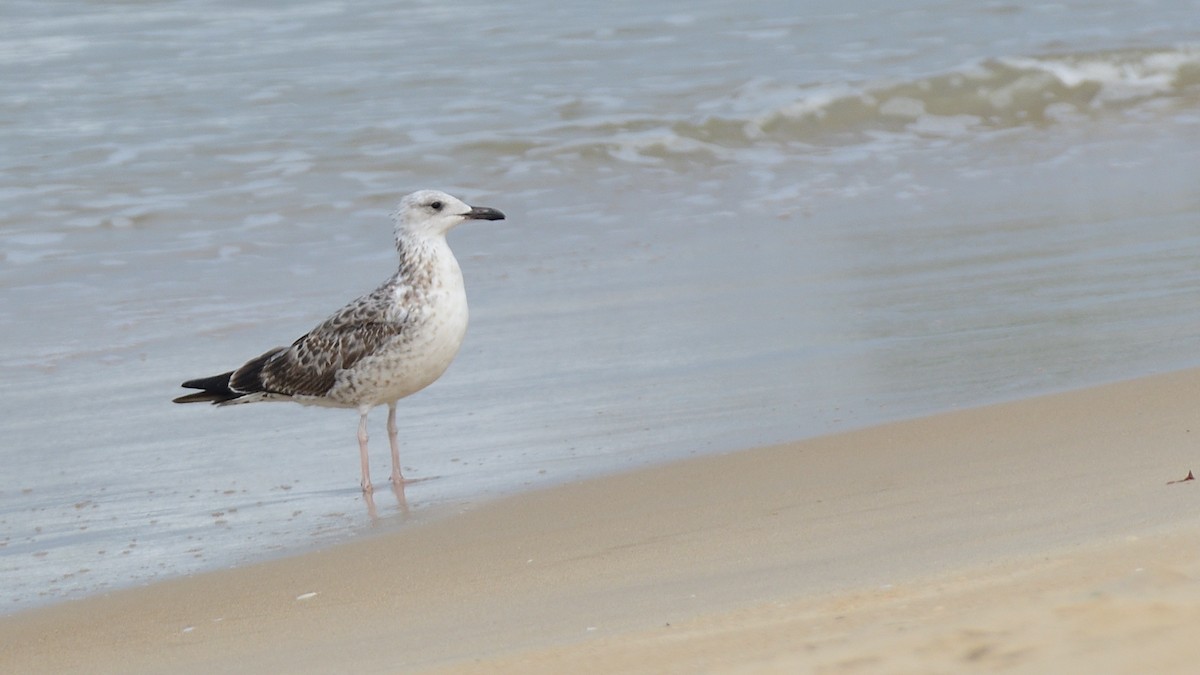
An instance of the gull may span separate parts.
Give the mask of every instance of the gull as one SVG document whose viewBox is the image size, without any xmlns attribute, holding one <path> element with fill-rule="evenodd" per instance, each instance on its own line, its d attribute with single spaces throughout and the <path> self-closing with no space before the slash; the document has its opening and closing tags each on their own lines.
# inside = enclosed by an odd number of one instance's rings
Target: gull
<svg viewBox="0 0 1200 675">
<path fill-rule="evenodd" d="M 290 401 L 306 405 L 357 409 L 360 416 L 358 438 L 364 494 L 373 491 L 369 473 L 367 421 L 369 412 L 378 405 L 388 405 L 387 427 L 392 457 L 391 482 L 398 487 L 402 485 L 396 417 L 397 401 L 428 386 L 445 372 L 461 346 L 468 323 L 468 306 L 461 269 L 446 240 L 447 231 L 468 220 L 503 220 L 505 214 L 493 208 L 469 205 L 451 195 L 435 190 L 422 190 L 405 196 L 392 216 L 399 261 L 398 271 L 374 290 L 350 302 L 287 347 L 276 347 L 226 373 L 182 382 L 182 387 L 201 390 L 174 399 L 175 403 L 209 402 L 220 406 L 266 401 Z"/>
</svg>

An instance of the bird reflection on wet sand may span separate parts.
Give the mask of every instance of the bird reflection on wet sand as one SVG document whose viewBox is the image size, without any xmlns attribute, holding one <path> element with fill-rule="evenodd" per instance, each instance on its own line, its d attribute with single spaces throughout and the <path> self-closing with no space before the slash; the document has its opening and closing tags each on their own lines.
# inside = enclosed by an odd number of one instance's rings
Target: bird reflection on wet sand
<svg viewBox="0 0 1200 675">
<path fill-rule="evenodd" d="M 406 483 L 411 481 L 401 481 L 397 483 L 390 483 L 391 491 L 394 495 L 396 499 L 396 509 L 403 517 L 407 518 L 410 512 L 410 510 L 405 490 Z M 376 526 L 380 524 L 380 519 L 373 492 L 363 492 L 362 494 L 369 518 L 372 526 Z"/>
</svg>

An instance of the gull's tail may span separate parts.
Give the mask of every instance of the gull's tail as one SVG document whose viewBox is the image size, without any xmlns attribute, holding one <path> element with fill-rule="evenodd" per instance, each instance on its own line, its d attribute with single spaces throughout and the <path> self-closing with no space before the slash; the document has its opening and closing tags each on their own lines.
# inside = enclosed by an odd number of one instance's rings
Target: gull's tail
<svg viewBox="0 0 1200 675">
<path fill-rule="evenodd" d="M 233 375 L 234 370 L 223 374 L 186 381 L 181 386 L 192 389 L 200 389 L 201 391 L 176 398 L 172 402 L 180 403 L 210 402 L 214 404 L 219 404 L 233 400 L 243 395 L 233 391 L 230 387 L 230 380 Z"/>
</svg>

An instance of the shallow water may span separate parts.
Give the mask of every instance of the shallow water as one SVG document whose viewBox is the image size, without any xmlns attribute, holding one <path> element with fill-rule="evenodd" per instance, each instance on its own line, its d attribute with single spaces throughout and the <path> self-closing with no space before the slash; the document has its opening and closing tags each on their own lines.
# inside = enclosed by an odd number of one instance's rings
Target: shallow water
<svg viewBox="0 0 1200 675">
<path fill-rule="evenodd" d="M 694 454 L 720 452 L 1195 364 L 1200 325 L 1200 2 L 940 3 L 804 2 L 610 4 L 581 10 L 534 2 L 449 9 L 440 4 L 304 2 L 245 9 L 232 2 L 9 3 L 0 55 L 0 289 L 0 461 L 0 601 L 7 610 L 304 549 L 404 524 L 502 494 Z M 412 477 L 405 510 L 383 489 L 373 518 L 358 491 L 354 412 L 263 405 L 227 409 L 169 404 L 183 379 L 220 372 L 292 338 L 393 271 L 388 212 L 406 191 L 433 186 L 506 211 L 508 221 L 464 226 L 450 237 L 467 276 L 473 320 L 463 353 L 441 381 L 400 405 L 405 464 Z M 373 423 L 375 478 L 388 474 L 382 413 Z"/>
</svg>

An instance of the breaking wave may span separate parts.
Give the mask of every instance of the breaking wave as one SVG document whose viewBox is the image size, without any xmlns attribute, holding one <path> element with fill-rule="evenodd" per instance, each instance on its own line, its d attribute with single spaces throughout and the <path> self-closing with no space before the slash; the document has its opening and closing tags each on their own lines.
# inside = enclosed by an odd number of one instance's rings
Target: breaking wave
<svg viewBox="0 0 1200 675">
<path fill-rule="evenodd" d="M 603 115 L 574 117 L 563 124 L 522 139 L 490 140 L 468 145 L 470 149 L 507 156 L 605 158 L 634 163 L 652 163 L 672 159 L 732 159 L 742 149 L 775 145 L 824 147 L 869 142 L 884 134 L 923 138 L 962 137 L 994 130 L 1067 124 L 1140 110 L 1169 114 L 1179 110 L 1192 110 L 1200 96 L 1200 46 L 1161 50 L 1133 50 L 989 59 L 947 72 L 905 81 L 795 85 L 771 81 L 754 81 L 675 118 L 652 115 L 629 115 L 617 120 Z"/>
</svg>

